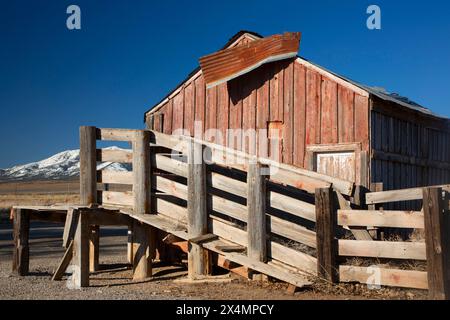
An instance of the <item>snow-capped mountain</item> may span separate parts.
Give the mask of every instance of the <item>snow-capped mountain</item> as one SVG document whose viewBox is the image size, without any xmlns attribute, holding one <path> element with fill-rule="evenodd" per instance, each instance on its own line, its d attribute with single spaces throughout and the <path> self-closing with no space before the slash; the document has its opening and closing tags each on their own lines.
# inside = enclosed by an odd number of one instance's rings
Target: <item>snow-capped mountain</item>
<svg viewBox="0 0 450 320">
<path fill-rule="evenodd" d="M 64 179 L 79 176 L 79 150 L 68 150 L 54 155 L 46 159 L 28 164 L 15 166 L 7 169 L 0 169 L 0 181 L 25 180 L 36 180 L 40 179 L 45 180 Z M 127 171 L 131 170 L 131 166 L 126 164 L 109 162 L 104 162 L 102 163 L 98 163 L 97 168 L 99 170 L 106 168 L 117 171 Z M 105 149 L 121 150 L 119 147 L 110 147 Z"/>
</svg>

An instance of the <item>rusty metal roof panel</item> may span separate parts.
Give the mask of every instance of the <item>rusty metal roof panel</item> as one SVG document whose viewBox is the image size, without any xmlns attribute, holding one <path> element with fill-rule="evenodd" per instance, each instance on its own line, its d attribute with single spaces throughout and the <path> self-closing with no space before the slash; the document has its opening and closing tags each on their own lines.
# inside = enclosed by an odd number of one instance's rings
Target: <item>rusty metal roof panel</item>
<svg viewBox="0 0 450 320">
<path fill-rule="evenodd" d="M 205 81 L 208 88 L 212 87 L 240 76 L 253 70 L 265 63 L 296 57 L 299 49 L 299 45 L 301 33 L 285 33 L 282 35 L 276 35 L 253 41 L 247 44 L 232 48 L 225 49 L 203 57 L 199 59 L 200 64 Z"/>
</svg>

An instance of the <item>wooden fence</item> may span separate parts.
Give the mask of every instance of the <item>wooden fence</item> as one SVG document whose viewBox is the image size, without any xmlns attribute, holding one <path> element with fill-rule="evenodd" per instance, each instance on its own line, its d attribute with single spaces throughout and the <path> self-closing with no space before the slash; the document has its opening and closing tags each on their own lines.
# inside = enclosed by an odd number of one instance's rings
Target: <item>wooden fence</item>
<svg viewBox="0 0 450 320">
<path fill-rule="evenodd" d="M 424 212 L 352 210 L 348 201 L 354 194 L 354 185 L 349 182 L 279 163 L 187 137 L 171 136 L 147 130 L 105 129 L 83 126 L 80 130 L 81 166 L 81 196 L 83 205 L 100 204 L 105 207 L 120 208 L 121 212 L 189 241 L 189 275 L 194 276 L 207 274 L 210 262 L 208 252 L 212 251 L 232 261 L 294 285 L 303 286 L 306 275 L 323 277 L 333 282 L 367 282 L 369 268 L 338 264 L 342 257 L 370 257 L 378 259 L 406 259 L 427 261 L 428 272 L 423 271 L 380 268 L 381 285 L 429 289 L 434 297 L 447 296 L 446 259 L 448 252 L 446 227 L 442 219 L 447 219 L 439 188 L 424 189 Z M 366 227 L 390 227 L 426 230 L 426 242 L 371 241 Z M 96 172 L 96 161 L 130 163 L 133 167 L 131 172 L 116 172 L 106 169 Z M 132 150 L 96 149 L 96 140 L 130 141 Z M 394 200 L 385 193 L 375 192 L 366 195 L 366 203 L 371 204 Z M 346 233 L 345 229 L 350 230 L 357 240 L 337 239 Z M 113 185 L 127 186 L 128 191 L 110 191 Z M 234 246 L 233 253 L 223 249 L 224 245 Z M 406 200 L 412 200 L 409 192 L 404 192 Z M 415 200 L 421 198 L 419 191 Z"/>
</svg>

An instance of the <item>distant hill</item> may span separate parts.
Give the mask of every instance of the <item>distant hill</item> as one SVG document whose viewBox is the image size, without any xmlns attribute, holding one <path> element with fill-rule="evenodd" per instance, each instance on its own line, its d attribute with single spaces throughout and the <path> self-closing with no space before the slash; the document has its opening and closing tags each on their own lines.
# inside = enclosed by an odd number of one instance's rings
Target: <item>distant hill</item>
<svg viewBox="0 0 450 320">
<path fill-rule="evenodd" d="M 41 161 L 20 165 L 5 169 L 0 169 L 0 182 L 15 181 L 46 180 L 61 180 L 74 178 L 79 176 L 79 150 L 70 150 L 61 152 Z M 106 168 L 117 171 L 131 171 L 131 165 L 127 164 L 108 162 L 102 162 L 104 163 L 99 163 L 97 169 L 102 169 Z M 121 148 L 115 147 L 110 147 L 106 149 L 121 150 Z"/>
</svg>

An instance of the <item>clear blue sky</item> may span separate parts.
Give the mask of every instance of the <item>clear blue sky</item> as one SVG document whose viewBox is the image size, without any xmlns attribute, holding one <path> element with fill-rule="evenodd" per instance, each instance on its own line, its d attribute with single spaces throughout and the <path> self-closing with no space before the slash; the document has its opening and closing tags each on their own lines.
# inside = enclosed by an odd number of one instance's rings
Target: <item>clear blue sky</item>
<svg viewBox="0 0 450 320">
<path fill-rule="evenodd" d="M 143 113 L 160 99 L 198 65 L 198 58 L 219 49 L 232 35 L 242 28 L 267 35 L 289 31 L 301 31 L 303 35 L 300 52 L 303 57 L 359 82 L 383 87 L 406 96 L 442 115 L 450 116 L 450 3 L 446 1 L 302 1 L 231 1 L 123 1 L 46 0 L 34 1 L 1 1 L 0 14 L 0 104 L 1 115 L 0 138 L 0 168 L 42 159 L 62 150 L 78 148 L 78 126 L 84 126 L 143 128 Z M 371 4 L 380 5 L 382 12 L 382 31 L 369 31 L 366 27 L 366 8 Z M 71 4 L 79 5 L 82 12 L 82 31 L 69 31 L 66 27 L 66 7 Z"/>
</svg>

